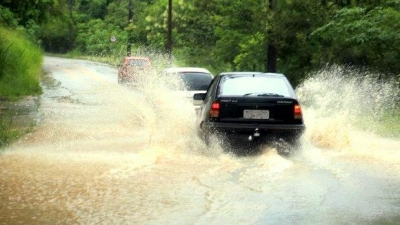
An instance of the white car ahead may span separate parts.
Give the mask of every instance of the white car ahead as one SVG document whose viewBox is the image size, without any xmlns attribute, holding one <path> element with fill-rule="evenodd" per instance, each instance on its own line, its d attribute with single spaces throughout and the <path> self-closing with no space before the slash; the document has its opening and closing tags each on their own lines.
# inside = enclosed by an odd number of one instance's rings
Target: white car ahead
<svg viewBox="0 0 400 225">
<path fill-rule="evenodd" d="M 189 101 L 191 101 L 196 109 L 201 105 L 202 101 L 194 101 L 193 98 L 194 94 L 199 93 L 206 93 L 209 85 L 214 77 L 212 73 L 206 69 L 202 68 L 194 67 L 172 67 L 164 70 L 163 73 L 166 77 L 171 77 L 171 79 L 175 78 L 179 79 L 181 85 L 177 85 L 174 89 L 174 93 L 179 96 L 185 98 Z"/>
</svg>

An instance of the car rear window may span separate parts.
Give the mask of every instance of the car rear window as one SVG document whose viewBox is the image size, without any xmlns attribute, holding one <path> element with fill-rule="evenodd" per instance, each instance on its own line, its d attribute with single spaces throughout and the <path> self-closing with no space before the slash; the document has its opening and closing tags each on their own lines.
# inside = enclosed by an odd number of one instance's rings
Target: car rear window
<svg viewBox="0 0 400 225">
<path fill-rule="evenodd" d="M 182 80 L 185 84 L 186 89 L 190 91 L 201 90 L 207 90 L 208 87 L 212 80 L 212 78 L 210 75 L 210 74 L 198 72 L 180 72 L 179 75 Z"/>
<path fill-rule="evenodd" d="M 282 95 L 285 97 L 291 97 L 291 92 L 289 88 L 285 79 L 280 77 L 244 76 L 228 76 L 223 79 L 220 88 L 220 96 L 242 96 L 251 93 L 268 93 Z"/>
</svg>

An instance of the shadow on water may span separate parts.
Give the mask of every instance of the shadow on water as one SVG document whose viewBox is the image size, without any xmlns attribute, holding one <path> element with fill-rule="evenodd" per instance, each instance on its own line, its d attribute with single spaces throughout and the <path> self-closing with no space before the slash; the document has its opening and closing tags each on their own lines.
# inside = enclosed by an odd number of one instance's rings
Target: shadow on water
<svg viewBox="0 0 400 225">
<path fill-rule="evenodd" d="M 229 140 L 224 140 L 222 144 L 223 148 L 225 152 L 231 153 L 238 157 L 248 157 L 257 156 L 265 153 L 266 149 L 273 149 L 277 150 L 278 154 L 283 157 L 290 157 L 295 154 L 299 150 L 300 146 L 292 146 L 275 138 L 267 138 L 252 140 L 250 141 L 246 135 L 247 138 L 234 138 Z"/>
<path fill-rule="evenodd" d="M 227 149 L 225 151 L 233 154 L 236 156 L 241 157 L 256 156 L 261 154 L 262 153 L 262 149 L 260 144 L 252 142 L 237 142 L 233 143 L 230 143 L 228 148 L 228 146 L 224 147 Z"/>
</svg>

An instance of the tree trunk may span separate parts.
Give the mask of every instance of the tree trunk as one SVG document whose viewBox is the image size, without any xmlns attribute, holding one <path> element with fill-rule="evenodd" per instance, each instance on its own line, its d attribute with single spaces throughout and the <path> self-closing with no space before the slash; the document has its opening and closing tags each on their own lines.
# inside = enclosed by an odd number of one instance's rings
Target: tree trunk
<svg viewBox="0 0 400 225">
<path fill-rule="evenodd" d="M 131 56 L 131 45 L 133 40 L 132 39 L 132 34 L 131 28 L 130 26 L 133 21 L 133 4 L 132 0 L 129 0 L 128 7 L 128 27 L 129 27 L 128 31 L 127 46 L 127 56 Z"/>
<path fill-rule="evenodd" d="M 271 41 L 268 43 L 267 52 L 268 50 L 267 57 L 267 72 L 271 72 L 275 73 L 277 70 L 277 51 L 276 47 L 273 42 L 273 40 L 269 40 Z"/>
<path fill-rule="evenodd" d="M 74 25 L 73 12 L 73 8 L 75 3 L 74 0 L 69 0 L 69 15 L 70 19 L 69 24 L 69 30 L 68 45 L 65 50 L 68 51 L 72 50 L 73 49 L 74 33 Z"/>
<path fill-rule="evenodd" d="M 267 56 L 267 62 L 266 66 L 267 72 L 276 72 L 277 70 L 277 49 L 275 43 L 275 38 L 272 30 L 269 30 L 268 33 L 268 37 Z M 269 0 L 269 6 L 270 10 L 274 13 L 276 12 L 276 8 L 277 0 Z"/>
<path fill-rule="evenodd" d="M 168 56 L 168 66 L 169 68 L 172 64 L 172 0 L 168 0 L 168 23 L 167 38 L 167 42 L 166 49 Z"/>
</svg>

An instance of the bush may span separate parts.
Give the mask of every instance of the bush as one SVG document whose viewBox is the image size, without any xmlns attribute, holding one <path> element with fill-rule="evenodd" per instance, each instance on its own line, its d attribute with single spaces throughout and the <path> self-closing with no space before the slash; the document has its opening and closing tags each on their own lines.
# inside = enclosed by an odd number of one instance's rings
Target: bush
<svg viewBox="0 0 400 225">
<path fill-rule="evenodd" d="M 0 97 L 11 99 L 15 99 L 24 96 L 41 94 L 42 92 L 40 85 L 40 78 L 43 60 L 43 55 L 41 50 L 31 42 L 23 32 L 0 27 Z"/>
</svg>

